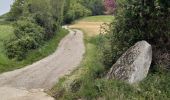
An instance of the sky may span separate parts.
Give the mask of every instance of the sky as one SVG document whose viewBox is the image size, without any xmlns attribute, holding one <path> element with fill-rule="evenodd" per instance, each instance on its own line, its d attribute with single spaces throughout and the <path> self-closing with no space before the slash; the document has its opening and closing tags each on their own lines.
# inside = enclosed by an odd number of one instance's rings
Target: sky
<svg viewBox="0 0 170 100">
<path fill-rule="evenodd" d="M 0 0 L 0 15 L 2 15 L 8 12 L 9 12 L 10 8 L 11 3 L 12 4 L 14 0 Z"/>
</svg>

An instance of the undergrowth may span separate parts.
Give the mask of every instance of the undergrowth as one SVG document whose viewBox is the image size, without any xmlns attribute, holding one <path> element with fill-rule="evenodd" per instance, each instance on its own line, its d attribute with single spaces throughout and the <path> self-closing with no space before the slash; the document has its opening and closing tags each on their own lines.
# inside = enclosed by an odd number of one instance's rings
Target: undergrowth
<svg viewBox="0 0 170 100">
<path fill-rule="evenodd" d="M 30 50 L 27 55 L 27 56 L 23 61 L 19 61 L 7 59 L 9 58 L 5 56 L 5 52 L 1 52 L 1 53 L 3 56 L 0 55 L 0 73 L 7 72 L 5 71 L 10 71 L 16 69 L 21 68 L 27 65 L 34 63 L 34 62 L 39 60 L 49 55 L 55 51 L 61 39 L 68 34 L 68 31 L 64 29 L 63 29 L 57 33 L 52 39 L 44 43 L 46 44 L 43 45 L 39 48 L 35 50 Z M 1 48 L 3 48 L 2 46 Z"/>
<path fill-rule="evenodd" d="M 166 100 L 170 99 L 170 73 L 158 70 L 157 70 L 150 72 L 146 79 L 141 82 L 142 83 L 132 85 L 116 80 L 106 80 L 105 77 L 106 72 L 107 72 L 101 61 L 100 49 L 98 49 L 98 45 L 100 42 L 100 36 L 92 37 L 85 36 L 86 52 L 84 59 L 81 64 L 80 67 L 69 76 L 67 76 L 61 79 L 57 85 L 52 88 L 49 92 L 49 94 L 56 98 L 56 100 L 79 100 L 77 99 L 86 100 L 137 100 Z"/>
</svg>

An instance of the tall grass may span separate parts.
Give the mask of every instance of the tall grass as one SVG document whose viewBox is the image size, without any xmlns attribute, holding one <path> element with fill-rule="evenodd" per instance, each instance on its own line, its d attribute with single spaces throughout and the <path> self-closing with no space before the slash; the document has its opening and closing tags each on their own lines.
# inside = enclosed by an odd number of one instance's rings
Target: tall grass
<svg viewBox="0 0 170 100">
<path fill-rule="evenodd" d="M 170 77 L 169 79 L 170 73 L 166 72 L 159 69 L 150 72 L 146 79 L 145 79 L 141 82 L 138 84 L 130 85 L 124 82 L 116 80 L 106 80 L 105 77 L 108 70 L 108 66 L 107 69 L 102 63 L 103 59 L 107 59 L 106 58 L 102 58 L 100 47 L 106 34 L 102 35 L 96 35 L 90 36 L 87 34 L 92 34 L 90 33 L 94 31 L 85 31 L 83 27 L 79 28 L 85 32 L 84 40 L 86 48 L 86 52 L 84 56 L 84 58 L 77 70 L 76 70 L 70 75 L 64 77 L 60 79 L 59 83 L 56 84 L 48 93 L 54 97 L 58 100 L 98 100 L 150 100 L 170 100 Z M 95 21 L 97 20 L 106 19 L 101 17 L 103 16 L 96 16 L 92 17 L 89 17 L 78 21 L 78 22 L 85 21 L 93 21 L 94 23 L 94 19 L 98 17 Z M 157 66 L 153 66 L 151 67 L 155 67 Z"/>
<path fill-rule="evenodd" d="M 106 71 L 104 67 L 101 62 L 102 57 L 101 59 L 100 55 L 101 51 L 98 49 L 98 45 L 100 42 L 100 36 L 91 37 L 85 36 L 86 49 L 86 53 L 84 59 L 81 64 L 79 68 L 69 76 L 67 76 L 60 80 L 59 84 L 56 85 L 50 92 L 50 94 L 56 98 L 56 100 L 76 100 L 80 99 L 85 100 L 97 100 L 95 99 L 104 100 L 169 100 L 170 98 L 170 77 L 169 79 L 170 73 L 168 72 L 159 72 L 161 71 L 150 72 L 147 78 L 140 83 L 138 84 L 130 85 L 121 81 L 115 80 L 106 80 L 105 77 Z"/>
</svg>

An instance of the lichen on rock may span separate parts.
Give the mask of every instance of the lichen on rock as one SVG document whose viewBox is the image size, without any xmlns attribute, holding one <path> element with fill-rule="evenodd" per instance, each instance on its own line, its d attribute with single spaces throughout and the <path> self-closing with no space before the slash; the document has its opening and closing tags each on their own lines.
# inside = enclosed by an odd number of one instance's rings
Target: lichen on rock
<svg viewBox="0 0 170 100">
<path fill-rule="evenodd" d="M 116 79 L 125 81 L 129 83 L 135 83 L 140 81 L 144 79 L 147 75 L 151 64 L 152 58 L 152 48 L 150 44 L 149 44 L 145 41 L 140 41 L 126 51 L 118 60 L 112 67 L 107 75 L 107 78 L 110 79 Z"/>
</svg>

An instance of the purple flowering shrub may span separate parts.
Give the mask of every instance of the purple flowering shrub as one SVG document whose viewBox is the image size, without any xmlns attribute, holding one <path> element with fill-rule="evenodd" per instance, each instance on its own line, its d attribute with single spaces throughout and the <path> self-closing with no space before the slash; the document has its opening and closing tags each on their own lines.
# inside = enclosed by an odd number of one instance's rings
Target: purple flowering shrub
<svg viewBox="0 0 170 100">
<path fill-rule="evenodd" d="M 105 10 L 106 8 L 106 14 L 113 14 L 115 10 L 116 6 L 116 0 L 104 0 Z"/>
</svg>

